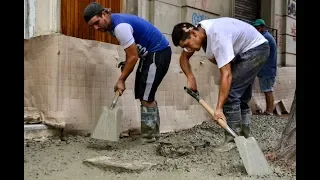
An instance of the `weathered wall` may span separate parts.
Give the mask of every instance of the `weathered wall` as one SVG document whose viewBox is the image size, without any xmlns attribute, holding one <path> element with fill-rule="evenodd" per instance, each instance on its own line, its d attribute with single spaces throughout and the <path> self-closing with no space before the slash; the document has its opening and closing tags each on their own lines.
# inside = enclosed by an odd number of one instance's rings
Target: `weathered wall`
<svg viewBox="0 0 320 180">
<path fill-rule="evenodd" d="M 230 16 L 231 6 L 230 0 L 223 1 L 221 0 L 148 0 L 138 0 L 137 2 L 139 5 L 139 10 L 138 14 L 142 17 L 153 23 L 166 37 L 169 40 L 174 52 L 179 53 L 181 52 L 181 48 L 177 48 L 173 46 L 171 38 L 172 29 L 175 24 L 182 22 L 189 22 L 195 25 L 202 20 L 211 18 L 215 18 L 225 16 Z M 203 55 L 203 50 L 199 53 Z"/>
<path fill-rule="evenodd" d="M 45 36 L 41 36 L 24 41 L 24 105 L 38 108 L 46 113 L 45 115 L 61 119 L 66 122 L 68 129 L 81 130 L 89 133 L 99 118 L 100 112 L 102 106 L 109 106 L 114 95 L 113 90 L 113 85 L 120 74 L 120 70 L 116 66 L 119 61 L 124 59 L 124 51 L 120 46 L 94 41 L 86 40 L 60 35 L 49 35 Z M 161 123 L 160 130 L 164 132 L 192 127 L 194 125 L 210 118 L 197 102 L 184 92 L 183 88 L 186 84 L 186 79 L 179 66 L 179 54 L 174 53 L 168 73 L 159 88 L 156 98 L 159 104 L 161 119 Z M 217 100 L 218 87 L 220 75 L 217 67 L 201 56 L 193 56 L 191 62 L 193 70 L 197 79 L 198 87 L 202 97 L 214 108 L 216 104 Z M 139 128 L 140 122 L 140 110 L 139 101 L 134 99 L 134 83 L 135 73 L 131 73 L 126 83 L 126 90 L 123 96 L 119 98 L 118 106 L 124 110 L 123 118 L 121 120 L 121 129 L 125 130 L 132 127 Z M 295 67 L 289 68 L 278 68 L 279 73 L 275 87 L 275 100 L 287 99 L 290 108 L 295 86 Z M 264 95 L 260 93 L 256 81 L 254 92 L 254 99 L 260 107 L 265 108 Z"/>
<path fill-rule="evenodd" d="M 138 4 L 138 15 L 151 22 L 164 34 L 169 41 L 175 53 L 181 53 L 181 48 L 174 47 L 172 43 L 171 36 L 172 29 L 174 25 L 180 22 L 189 22 L 195 25 L 200 21 L 209 18 L 226 17 L 232 17 L 234 14 L 233 0 L 155 0 L 139 0 L 134 3 Z M 295 0 L 288 0 L 284 1 L 276 0 L 261 0 L 261 16 L 266 22 L 268 26 L 278 29 L 278 64 L 284 66 L 295 66 L 296 42 L 296 31 L 295 8 L 296 10 Z M 202 49 L 198 54 L 204 55 Z"/>
<path fill-rule="evenodd" d="M 292 0 L 280 1 L 275 0 L 275 7 L 274 5 L 275 11 L 275 26 L 278 30 L 278 52 L 279 54 L 278 61 L 280 61 L 282 65 L 287 66 L 296 66 L 296 0 Z"/>
<path fill-rule="evenodd" d="M 121 0 L 123 1 L 125 5 L 124 9 L 125 13 L 134 14 L 134 15 L 138 15 L 138 9 L 139 11 L 138 2 L 137 0 Z"/>
<path fill-rule="evenodd" d="M 26 39 L 38 36 L 47 34 L 56 33 L 60 31 L 60 0 L 24 0 L 24 39 Z"/>
<path fill-rule="evenodd" d="M 232 16 L 233 12 L 233 0 L 123 0 L 123 12 L 139 15 L 141 17 L 152 22 L 155 26 L 159 28 L 170 42 L 175 53 L 180 53 L 182 48 L 177 48 L 172 45 L 171 36 L 172 26 L 180 22 L 185 21 L 195 24 L 204 19 L 228 16 Z M 284 1 L 276 0 L 262 0 L 261 7 L 261 15 L 271 27 L 278 29 L 278 64 L 285 66 L 296 66 L 296 0 L 288 0 Z M 61 0 L 24 0 L 24 38 L 26 39 L 42 35 L 59 32 L 60 30 L 60 6 Z M 199 53 L 203 55 L 203 50 Z"/>
<path fill-rule="evenodd" d="M 124 59 L 124 52 L 121 47 L 105 43 L 74 38 L 61 35 L 48 35 L 25 40 L 24 62 L 25 66 L 25 106 L 32 106 L 43 110 L 47 116 L 51 116 L 66 121 L 68 129 L 91 131 L 99 117 L 102 106 L 109 106 L 113 97 L 113 85 L 120 73 L 116 66 L 119 61 Z M 232 16 L 232 0 L 126 0 L 124 12 L 136 14 L 149 21 L 159 28 L 169 41 L 173 49 L 172 62 L 168 73 L 160 87 L 156 97 L 158 101 L 162 120 L 160 130 L 164 132 L 187 128 L 210 118 L 206 112 L 190 97 L 182 90 L 186 83 L 186 79 L 179 66 L 178 58 L 182 48 L 173 47 L 171 39 L 171 32 L 174 25 L 180 22 L 185 21 L 195 24 L 203 19 L 227 16 Z M 295 66 L 295 16 L 292 9 L 294 1 L 290 0 L 286 3 L 276 0 L 268 4 L 274 8 L 274 17 L 271 10 L 270 18 L 266 20 L 273 22 L 273 27 L 279 29 L 278 47 L 279 61 L 288 66 Z M 25 0 L 26 7 L 25 16 L 25 39 L 43 34 L 55 32 L 59 29 L 59 5 L 60 0 Z M 217 101 L 219 78 L 219 72 L 216 66 L 207 61 L 202 50 L 194 55 L 191 60 L 193 71 L 197 79 L 198 87 L 203 97 L 214 109 Z M 127 89 L 117 104 L 125 111 L 121 120 L 123 130 L 134 127 L 138 129 L 140 122 L 140 112 L 139 101 L 134 99 L 133 85 L 135 73 L 131 74 L 126 84 Z M 295 67 L 278 68 L 278 74 L 275 89 L 275 101 L 282 100 L 290 107 L 295 87 Z M 264 110 L 265 107 L 264 94 L 260 93 L 257 80 L 254 86 L 253 101 Z M 264 16 L 268 17 L 268 11 L 263 11 Z M 201 66 L 199 61 L 204 62 Z"/>
</svg>

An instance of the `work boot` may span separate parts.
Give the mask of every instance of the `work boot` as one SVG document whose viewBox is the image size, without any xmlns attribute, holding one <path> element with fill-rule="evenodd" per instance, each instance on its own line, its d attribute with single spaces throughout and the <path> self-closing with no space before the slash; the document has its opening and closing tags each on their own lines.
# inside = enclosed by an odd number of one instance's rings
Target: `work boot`
<svg viewBox="0 0 320 180">
<path fill-rule="evenodd" d="M 235 143 L 234 138 L 229 132 L 225 131 L 225 140 L 223 144 L 214 149 L 215 152 L 227 152 L 235 148 L 236 148 L 236 144 Z M 240 123 L 230 123 L 229 127 L 233 130 L 234 130 L 235 133 L 239 135 L 241 130 L 241 128 Z"/>
<path fill-rule="evenodd" d="M 250 137 L 250 126 L 251 120 L 250 111 L 252 110 L 248 109 L 242 109 L 241 112 L 241 121 L 242 119 L 241 126 L 241 131 L 240 135 L 245 137 L 246 138 Z"/>
<path fill-rule="evenodd" d="M 248 125 L 242 124 L 242 127 L 240 135 L 245 137 L 246 138 L 250 137 L 251 136 L 250 133 L 250 126 Z"/>
<path fill-rule="evenodd" d="M 156 108 L 155 106 L 157 115 L 156 118 L 156 127 L 155 138 L 158 140 L 160 137 L 160 116 L 158 107 L 156 104 Z"/>
<path fill-rule="evenodd" d="M 150 143 L 156 141 L 155 136 L 157 133 L 157 107 L 146 107 L 142 105 L 141 106 L 141 138 L 140 138 L 143 144 L 148 143 Z"/>
</svg>

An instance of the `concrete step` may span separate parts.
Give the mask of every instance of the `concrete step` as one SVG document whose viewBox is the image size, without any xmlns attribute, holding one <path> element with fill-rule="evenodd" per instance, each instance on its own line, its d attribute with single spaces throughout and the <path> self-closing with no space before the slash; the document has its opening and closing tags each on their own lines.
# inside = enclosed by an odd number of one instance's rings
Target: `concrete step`
<svg viewBox="0 0 320 180">
<path fill-rule="evenodd" d="M 42 137 L 59 136 L 61 135 L 61 130 L 57 129 L 51 128 L 49 126 L 42 124 L 25 124 L 24 127 L 24 139 L 40 138 Z"/>
</svg>

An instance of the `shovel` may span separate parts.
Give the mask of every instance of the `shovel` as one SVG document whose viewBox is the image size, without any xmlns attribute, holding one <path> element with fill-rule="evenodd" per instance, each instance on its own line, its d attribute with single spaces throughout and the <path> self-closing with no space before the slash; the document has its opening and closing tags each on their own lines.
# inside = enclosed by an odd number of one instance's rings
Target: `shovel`
<svg viewBox="0 0 320 180">
<path fill-rule="evenodd" d="M 273 173 L 262 151 L 259 146 L 254 137 L 244 138 L 244 136 L 238 136 L 227 124 L 223 119 L 220 119 L 216 120 L 218 124 L 234 137 L 235 143 L 248 175 L 258 175 L 260 176 L 269 174 Z M 212 108 L 200 97 L 199 92 L 195 92 L 190 89 L 184 86 L 184 90 L 195 99 L 199 102 L 199 103 L 212 117 L 214 116 L 214 112 Z"/>
<path fill-rule="evenodd" d="M 120 94 L 119 91 L 116 91 L 114 99 L 110 107 L 103 107 L 102 112 L 100 116 L 100 118 L 96 126 L 91 135 L 91 138 L 104 140 L 113 141 L 117 141 L 119 140 L 120 128 L 120 119 L 122 116 L 122 110 L 116 107 L 115 107 L 118 100 Z"/>
</svg>

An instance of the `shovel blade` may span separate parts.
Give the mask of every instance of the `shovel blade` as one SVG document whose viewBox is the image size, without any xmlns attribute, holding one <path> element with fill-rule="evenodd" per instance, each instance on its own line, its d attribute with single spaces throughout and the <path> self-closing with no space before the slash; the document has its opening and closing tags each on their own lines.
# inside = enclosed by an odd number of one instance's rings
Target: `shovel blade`
<svg viewBox="0 0 320 180">
<path fill-rule="evenodd" d="M 234 139 L 239 153 L 244 165 L 248 175 L 256 175 L 261 176 L 273 173 L 263 153 L 254 137 L 244 138 L 243 136 L 239 136 Z"/>
<path fill-rule="evenodd" d="M 117 141 L 119 140 L 120 128 L 120 119 L 123 113 L 122 110 L 117 107 L 113 108 L 114 109 L 106 108 L 104 106 L 102 113 L 98 122 L 96 126 L 91 135 L 91 138 L 103 140 L 113 141 Z"/>
</svg>

